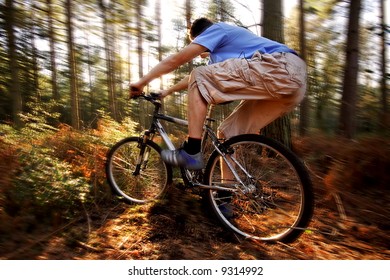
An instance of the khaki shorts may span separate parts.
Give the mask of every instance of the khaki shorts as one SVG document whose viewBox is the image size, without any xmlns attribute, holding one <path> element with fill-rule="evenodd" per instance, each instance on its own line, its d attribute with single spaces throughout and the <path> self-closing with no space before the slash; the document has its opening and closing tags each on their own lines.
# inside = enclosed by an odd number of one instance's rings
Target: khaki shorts
<svg viewBox="0 0 390 280">
<path fill-rule="evenodd" d="M 190 76 L 189 87 L 190 93 L 192 87 L 197 87 L 202 95 L 209 104 L 218 104 L 230 101 L 242 100 L 232 113 L 220 125 L 219 129 L 228 138 L 239 134 L 252 133 L 258 133 L 261 129 L 274 120 L 291 110 L 302 101 L 306 90 L 306 65 L 304 61 L 296 55 L 289 53 L 259 54 L 258 52 L 249 60 L 241 58 L 227 60 L 223 62 L 199 67 L 192 71 Z"/>
</svg>

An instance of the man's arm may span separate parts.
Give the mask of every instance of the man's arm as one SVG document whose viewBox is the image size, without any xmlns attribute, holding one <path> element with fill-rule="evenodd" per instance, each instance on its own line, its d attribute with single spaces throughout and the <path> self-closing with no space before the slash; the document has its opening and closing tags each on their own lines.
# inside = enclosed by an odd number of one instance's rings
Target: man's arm
<svg viewBox="0 0 390 280">
<path fill-rule="evenodd" d="M 170 56 L 163 60 L 150 70 L 147 74 L 140 78 L 138 82 L 131 84 L 131 88 L 139 89 L 138 93 L 142 92 L 143 87 L 145 86 L 153 80 L 165 74 L 169 73 L 198 56 L 207 50 L 206 48 L 202 46 L 197 44 L 192 43 L 177 53 Z"/>
<path fill-rule="evenodd" d="M 167 96 L 174 92 L 177 92 L 188 88 L 188 86 L 189 76 L 186 76 L 180 81 L 171 87 L 165 90 L 160 91 L 162 99 L 163 98 Z"/>
</svg>

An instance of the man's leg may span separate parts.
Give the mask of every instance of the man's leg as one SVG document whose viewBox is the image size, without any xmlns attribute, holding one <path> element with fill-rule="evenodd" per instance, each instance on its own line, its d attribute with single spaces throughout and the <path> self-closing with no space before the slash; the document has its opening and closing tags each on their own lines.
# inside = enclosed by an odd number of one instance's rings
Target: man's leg
<svg viewBox="0 0 390 280">
<path fill-rule="evenodd" d="M 195 155 L 201 151 L 201 139 L 203 130 L 203 126 L 204 122 L 207 112 L 207 108 L 208 104 L 200 93 L 197 87 L 192 87 L 189 93 L 188 98 L 188 106 L 187 111 L 188 127 L 189 133 L 188 140 L 184 148 L 187 153 L 191 155 Z"/>
<path fill-rule="evenodd" d="M 192 87 L 192 91 L 188 95 L 188 107 L 187 109 L 188 121 L 189 138 L 201 139 L 202 135 L 204 122 L 207 114 L 207 103 L 199 91 L 198 87 Z"/>
<path fill-rule="evenodd" d="M 188 109 L 187 107 L 189 139 L 183 149 L 173 151 L 167 150 L 163 150 L 161 154 L 164 161 L 174 166 L 179 166 L 195 170 L 204 168 L 203 157 L 200 151 L 201 149 L 201 140 L 203 129 L 204 121 L 207 114 L 207 103 L 196 86 L 193 86 L 189 92 L 188 97 Z"/>
</svg>

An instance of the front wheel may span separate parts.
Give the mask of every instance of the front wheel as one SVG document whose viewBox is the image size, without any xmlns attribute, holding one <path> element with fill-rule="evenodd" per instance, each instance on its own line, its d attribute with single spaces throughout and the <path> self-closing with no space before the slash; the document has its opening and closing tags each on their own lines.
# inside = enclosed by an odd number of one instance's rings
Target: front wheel
<svg viewBox="0 0 390 280">
<path fill-rule="evenodd" d="M 161 149 L 157 144 L 149 140 L 143 143 L 141 138 L 137 137 L 131 137 L 123 140 L 114 145 L 107 154 L 106 171 L 107 180 L 113 192 L 122 198 L 126 203 L 144 203 L 149 202 L 161 197 L 169 185 L 172 181 L 172 169 L 164 163 L 160 155 Z"/>
<path fill-rule="evenodd" d="M 291 242 L 300 236 L 310 222 L 313 210 L 313 194 L 311 182 L 308 172 L 302 162 L 288 149 L 274 140 L 260 135 L 247 134 L 234 137 L 228 140 L 223 144 L 227 149 L 229 161 L 239 176 L 240 180 L 234 177 L 227 167 L 219 153 L 213 152 L 208 162 L 205 173 L 205 184 L 230 188 L 231 191 L 210 190 L 207 195 L 212 208 L 223 225 L 241 237 L 269 241 Z"/>
</svg>

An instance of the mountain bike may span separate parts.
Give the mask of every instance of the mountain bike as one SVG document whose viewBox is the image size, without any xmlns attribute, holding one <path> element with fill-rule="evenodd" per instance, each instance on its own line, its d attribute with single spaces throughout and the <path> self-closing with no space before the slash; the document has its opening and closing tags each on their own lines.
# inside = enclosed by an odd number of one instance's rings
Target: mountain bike
<svg viewBox="0 0 390 280">
<path fill-rule="evenodd" d="M 239 237 L 268 241 L 293 242 L 305 231 L 312 217 L 314 197 L 310 177 L 304 164 L 292 151 L 273 139 L 258 134 L 246 134 L 235 136 L 226 140 L 218 138 L 212 127 L 211 108 L 205 121 L 202 139 L 202 150 L 206 164 L 204 169 L 195 171 L 180 168 L 182 177 L 187 189 L 200 191 L 220 222 Z M 138 97 L 154 105 L 150 127 L 139 135 L 123 139 L 114 145 L 107 154 L 106 173 L 109 185 L 115 194 L 128 203 L 147 203 L 162 198 L 173 181 L 173 168 L 163 161 L 160 155 L 163 144 L 172 151 L 176 148 L 163 126 L 161 121 L 187 126 L 188 121 L 161 113 L 161 102 L 157 94 L 143 94 Z"/>
</svg>

